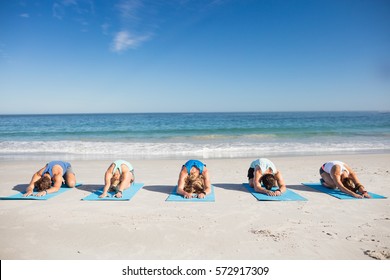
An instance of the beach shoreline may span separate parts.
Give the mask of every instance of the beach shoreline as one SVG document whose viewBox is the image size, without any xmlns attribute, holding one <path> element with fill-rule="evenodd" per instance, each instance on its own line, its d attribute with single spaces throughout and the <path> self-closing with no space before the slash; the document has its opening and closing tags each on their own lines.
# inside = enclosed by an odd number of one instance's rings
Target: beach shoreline
<svg viewBox="0 0 390 280">
<path fill-rule="evenodd" d="M 390 154 L 365 154 L 314 155 L 306 156 L 302 155 L 269 157 L 283 174 L 288 188 L 305 197 L 307 201 L 266 202 L 257 200 L 241 186 L 246 180 L 246 173 L 252 158 L 202 159 L 208 166 L 212 183 L 215 187 L 216 202 L 199 203 L 185 202 L 165 202 L 166 198 L 175 186 L 183 159 L 161 159 L 129 160 L 135 168 L 136 181 L 144 183 L 144 187 L 129 201 L 122 202 L 82 201 L 90 192 L 89 187 L 103 184 L 103 175 L 111 160 L 71 160 L 77 179 L 83 186 L 46 201 L 1 201 L 0 231 L 2 235 L 0 243 L 0 258 L 21 260 L 30 259 L 52 260 L 61 259 L 78 260 L 89 259 L 132 260 L 215 259 L 230 260 L 257 259 L 280 260 L 290 259 L 311 260 L 361 260 L 390 258 L 390 199 L 366 200 L 340 200 L 303 186 L 302 182 L 319 182 L 318 168 L 326 161 L 336 159 L 348 163 L 356 172 L 368 191 L 389 197 L 390 171 Z M 45 164 L 47 160 L 16 160 L 0 160 L 0 196 L 8 196 L 16 193 L 15 187 L 29 182 L 33 173 Z"/>
<path fill-rule="evenodd" d="M 339 112 L 265 112 L 197 113 L 93 114 L 21 116 L 0 116 L 0 160 L 32 160 L 49 159 L 54 155 L 68 161 L 78 159 L 109 160 L 113 158 L 148 159 L 146 160 L 202 158 L 232 158 L 251 157 L 255 154 L 265 157 L 285 156 L 326 155 L 342 153 L 349 154 L 374 153 L 390 153 L 389 121 L 389 113 L 364 111 L 349 112 L 341 111 Z"/>
</svg>

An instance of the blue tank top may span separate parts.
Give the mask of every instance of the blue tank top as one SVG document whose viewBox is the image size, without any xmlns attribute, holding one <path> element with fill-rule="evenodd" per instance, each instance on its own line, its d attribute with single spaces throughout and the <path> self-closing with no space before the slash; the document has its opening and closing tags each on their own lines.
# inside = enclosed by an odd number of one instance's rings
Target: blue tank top
<svg viewBox="0 0 390 280">
<path fill-rule="evenodd" d="M 200 170 L 200 174 L 202 174 L 203 170 L 206 165 L 201 162 L 202 161 L 196 160 L 191 160 L 187 161 L 184 165 L 187 169 L 188 176 L 189 174 L 190 176 L 190 171 L 192 167 L 195 167 L 199 169 Z"/>
<path fill-rule="evenodd" d="M 42 174 L 49 173 L 51 178 L 52 176 L 53 178 L 52 168 L 56 165 L 57 165 L 61 166 L 62 170 L 62 175 L 63 177 L 66 173 L 67 169 L 71 166 L 70 163 L 61 161 L 52 161 L 48 163 L 45 169 Z"/>
</svg>

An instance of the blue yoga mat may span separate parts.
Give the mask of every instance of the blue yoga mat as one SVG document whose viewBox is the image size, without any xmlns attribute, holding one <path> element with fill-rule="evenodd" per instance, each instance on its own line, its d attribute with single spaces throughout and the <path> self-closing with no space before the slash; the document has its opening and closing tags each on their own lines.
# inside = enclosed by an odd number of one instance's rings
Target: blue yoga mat
<svg viewBox="0 0 390 280">
<path fill-rule="evenodd" d="M 328 188 L 324 186 L 320 183 L 303 183 L 301 184 L 319 191 L 340 199 L 358 199 L 360 198 L 356 198 L 344 193 L 338 189 L 334 189 Z M 385 199 L 386 197 L 374 193 L 368 192 L 368 194 L 372 197 L 369 199 Z"/>
<path fill-rule="evenodd" d="M 244 187 L 258 200 L 263 201 L 307 201 L 307 199 L 294 192 L 289 189 L 288 189 L 280 196 L 270 196 L 261 193 L 255 192 L 254 188 L 250 187 L 248 183 L 243 183 Z M 278 188 L 274 188 L 271 190 L 275 190 Z"/>
<path fill-rule="evenodd" d="M 177 191 L 177 185 L 172 192 L 168 197 L 166 200 L 166 201 L 170 201 L 189 202 L 214 202 L 215 200 L 214 186 L 212 184 L 211 186 L 211 193 L 207 195 L 202 199 L 200 199 L 195 196 L 191 198 L 184 198 L 184 196 L 177 194 L 176 189 Z"/>
<path fill-rule="evenodd" d="M 73 188 L 69 188 L 67 185 L 63 184 L 59 190 L 57 192 L 48 194 L 44 196 L 39 196 L 41 197 L 34 196 L 39 192 L 33 192 L 33 195 L 31 195 L 26 197 L 22 196 L 26 193 L 25 192 L 21 192 L 7 197 L 0 197 L 1 200 L 46 200 L 59 195 L 63 193 L 72 189 Z M 76 183 L 76 187 L 80 186 L 83 184 L 79 183 Z"/>
<path fill-rule="evenodd" d="M 104 198 L 99 198 L 99 197 L 103 192 L 103 188 L 100 189 L 91 194 L 81 200 L 90 201 L 127 201 L 131 199 L 143 186 L 145 184 L 141 183 L 133 183 L 131 187 L 123 191 L 122 196 L 121 198 L 114 197 L 115 193 L 116 192 L 108 192 L 108 196 Z"/>
</svg>

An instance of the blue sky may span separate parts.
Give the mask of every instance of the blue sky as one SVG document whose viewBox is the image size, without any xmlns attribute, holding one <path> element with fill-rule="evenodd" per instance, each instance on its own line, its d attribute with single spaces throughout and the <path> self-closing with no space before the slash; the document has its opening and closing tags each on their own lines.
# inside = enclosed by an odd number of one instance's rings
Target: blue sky
<svg viewBox="0 0 390 280">
<path fill-rule="evenodd" d="M 261 111 L 362 110 L 390 110 L 390 1 L 382 0 L 326 0 L 287 1 L 269 0 L 154 0 L 124 0 L 108 1 L 86 0 L 60 0 L 46 1 L 0 1 L 0 114 L 33 113 L 144 112 Z"/>
</svg>

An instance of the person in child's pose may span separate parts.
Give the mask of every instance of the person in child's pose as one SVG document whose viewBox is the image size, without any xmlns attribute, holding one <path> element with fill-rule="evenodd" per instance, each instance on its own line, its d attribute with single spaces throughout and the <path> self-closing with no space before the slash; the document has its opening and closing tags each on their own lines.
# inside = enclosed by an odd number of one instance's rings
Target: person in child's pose
<svg viewBox="0 0 390 280">
<path fill-rule="evenodd" d="M 179 176 L 178 182 L 177 193 L 184 196 L 186 198 L 192 198 L 194 193 L 199 199 L 203 198 L 211 192 L 211 187 L 208 169 L 205 164 L 198 160 L 188 160 L 182 167 Z"/>
<path fill-rule="evenodd" d="M 335 189 L 337 188 L 341 191 L 351 196 L 358 198 L 371 198 L 371 197 L 360 182 L 356 174 L 348 165 L 343 162 L 339 161 L 329 161 L 322 165 L 319 171 L 321 178 L 321 184 L 329 188 Z"/>
<path fill-rule="evenodd" d="M 35 187 L 38 191 L 37 196 L 43 196 L 52 193 L 57 192 L 61 187 L 64 181 L 67 186 L 72 188 L 75 187 L 76 183 L 75 173 L 73 171 L 70 163 L 62 161 L 51 161 L 42 168 L 35 173 L 32 178 L 29 185 L 26 190 L 25 197 L 32 195 Z"/>
<path fill-rule="evenodd" d="M 129 188 L 134 181 L 135 176 L 134 175 L 134 171 L 133 167 L 129 162 L 122 160 L 117 160 L 111 164 L 108 168 L 105 173 L 105 184 L 103 189 L 103 193 L 98 198 L 103 198 L 107 196 L 109 192 L 115 192 L 114 197 L 121 198 L 124 190 Z"/>
<path fill-rule="evenodd" d="M 260 158 L 253 161 L 250 166 L 248 170 L 248 176 L 249 185 L 254 188 L 256 192 L 262 193 L 271 196 L 279 196 L 283 194 L 286 190 L 286 186 L 282 175 L 280 171 L 276 169 L 275 165 L 268 159 L 264 158 Z M 279 187 L 275 190 L 270 190 L 274 187 Z"/>
</svg>

